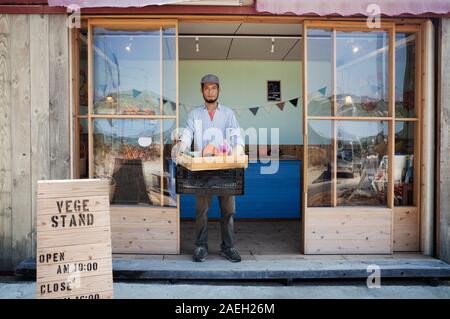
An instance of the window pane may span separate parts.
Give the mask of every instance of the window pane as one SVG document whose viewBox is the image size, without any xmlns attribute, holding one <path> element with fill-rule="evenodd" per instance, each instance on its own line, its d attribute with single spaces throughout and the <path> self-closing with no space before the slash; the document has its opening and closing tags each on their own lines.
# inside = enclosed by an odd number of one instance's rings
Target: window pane
<svg viewBox="0 0 450 319">
<path fill-rule="evenodd" d="M 164 106 L 163 110 L 164 114 L 169 115 L 176 115 L 176 32 L 175 28 L 164 28 L 163 31 L 163 90 Z"/>
<path fill-rule="evenodd" d="M 388 43 L 388 32 L 345 32 L 337 31 L 336 36 L 336 88 L 337 96 L 338 116 L 388 116 L 388 96 L 389 90 L 388 83 L 388 68 L 389 64 Z"/>
<path fill-rule="evenodd" d="M 79 89 L 78 96 L 79 103 L 78 110 L 78 115 L 87 115 L 88 111 L 88 59 L 87 54 L 88 56 L 87 47 L 88 43 L 87 36 L 87 29 L 81 29 L 78 34 L 78 43 L 79 65 L 78 86 L 79 84 L 78 91 Z"/>
<path fill-rule="evenodd" d="M 307 29 L 307 63 L 308 67 L 307 71 L 308 111 L 308 116 L 328 116 L 332 115 L 332 101 L 333 87 L 332 68 L 333 66 L 332 41 L 333 32 L 327 30 L 311 29 Z"/>
<path fill-rule="evenodd" d="M 88 119 L 78 119 L 78 126 L 79 142 L 78 140 L 79 146 L 79 151 L 78 156 L 79 154 L 78 164 L 79 178 L 88 178 L 89 149 L 88 148 Z"/>
<path fill-rule="evenodd" d="M 95 119 L 94 124 L 94 177 L 106 178 L 110 180 L 110 198 L 112 204 L 122 204 L 161 205 L 161 175 L 163 167 L 167 163 L 161 163 L 160 153 L 161 149 L 161 140 L 160 127 L 162 120 L 103 119 L 102 119 Z M 166 188 L 169 183 L 164 181 L 164 195 L 168 192 Z M 166 199 L 163 203 L 167 205 L 175 203 Z"/>
<path fill-rule="evenodd" d="M 414 33 L 396 33 L 396 53 L 395 60 L 396 58 L 395 67 L 396 68 L 395 75 L 396 79 L 395 92 L 395 102 L 396 116 L 405 118 L 410 117 L 415 117 L 415 77 L 416 71 L 415 67 L 416 51 L 416 37 Z"/>
<path fill-rule="evenodd" d="M 332 162 L 332 125 L 331 121 L 310 120 L 308 124 L 308 187 L 307 206 L 312 207 L 331 206 L 332 176 L 331 172 Z"/>
<path fill-rule="evenodd" d="M 164 206 L 177 206 L 176 187 L 175 181 L 176 173 L 175 171 L 176 167 L 176 163 L 172 159 L 172 146 L 176 144 L 175 134 L 176 124 L 176 119 L 163 120 L 164 153 Z"/>
<path fill-rule="evenodd" d="M 337 206 L 386 206 L 387 202 L 387 184 L 388 178 L 387 174 L 388 146 L 387 142 L 388 134 L 388 127 L 387 122 L 367 121 L 336 121 L 337 143 L 336 147 L 337 151 Z"/>
<path fill-rule="evenodd" d="M 160 114 L 160 105 L 161 85 L 160 81 L 161 73 L 160 30 L 158 26 L 155 30 L 139 31 L 130 31 L 112 30 L 101 28 L 95 28 L 93 37 L 94 63 L 93 67 L 94 75 L 94 113 L 99 114 L 116 114 L 149 115 Z"/>
<path fill-rule="evenodd" d="M 414 193 L 414 135 L 415 123 L 411 122 L 397 122 L 395 126 L 395 143 L 394 176 L 394 204 L 398 206 L 410 206 L 414 205 L 413 197 Z"/>
</svg>

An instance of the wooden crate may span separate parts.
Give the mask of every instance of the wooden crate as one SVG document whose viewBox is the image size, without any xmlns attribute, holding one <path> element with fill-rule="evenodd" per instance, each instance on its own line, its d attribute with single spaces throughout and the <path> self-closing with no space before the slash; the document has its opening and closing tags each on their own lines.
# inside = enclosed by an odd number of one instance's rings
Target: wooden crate
<svg viewBox="0 0 450 319">
<path fill-rule="evenodd" d="M 181 153 L 177 158 L 177 164 L 182 166 L 192 171 L 217 170 L 225 169 L 242 168 L 248 168 L 248 155 L 236 156 L 222 156 L 200 157 L 193 157 L 183 153 Z"/>
</svg>

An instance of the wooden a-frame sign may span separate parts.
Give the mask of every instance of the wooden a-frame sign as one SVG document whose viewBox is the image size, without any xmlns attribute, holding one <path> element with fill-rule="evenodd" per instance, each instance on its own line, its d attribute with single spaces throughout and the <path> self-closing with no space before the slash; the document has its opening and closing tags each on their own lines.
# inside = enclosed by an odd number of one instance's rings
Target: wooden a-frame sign
<svg viewBox="0 0 450 319">
<path fill-rule="evenodd" d="M 37 190 L 37 214 L 36 297 L 40 299 L 60 298 L 95 299 L 108 299 L 113 297 L 112 260 L 109 199 L 109 187 L 107 180 L 90 179 L 88 180 L 66 180 L 38 181 Z"/>
</svg>

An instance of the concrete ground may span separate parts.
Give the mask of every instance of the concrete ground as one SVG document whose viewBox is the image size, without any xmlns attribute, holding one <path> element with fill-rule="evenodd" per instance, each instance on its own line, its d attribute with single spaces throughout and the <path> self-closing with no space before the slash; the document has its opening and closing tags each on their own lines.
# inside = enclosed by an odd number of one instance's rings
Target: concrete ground
<svg viewBox="0 0 450 319">
<path fill-rule="evenodd" d="M 373 298 L 390 299 L 409 299 L 413 298 L 426 299 L 450 299 L 450 280 L 441 280 L 439 286 L 434 287 L 420 280 L 414 281 L 391 281 L 382 283 L 380 288 L 368 288 L 364 281 L 294 281 L 289 287 L 279 282 L 236 282 L 232 281 L 204 282 L 180 281 L 172 284 L 168 282 L 154 282 L 150 281 L 142 282 L 114 282 L 114 298 L 119 299 L 224 299 L 228 298 L 237 299 L 286 299 L 290 298 L 297 299 L 307 298 L 312 299 L 344 298 L 349 299 L 369 299 Z M 0 299 L 31 299 L 35 297 L 35 282 L 18 281 L 13 278 L 0 277 Z"/>
</svg>

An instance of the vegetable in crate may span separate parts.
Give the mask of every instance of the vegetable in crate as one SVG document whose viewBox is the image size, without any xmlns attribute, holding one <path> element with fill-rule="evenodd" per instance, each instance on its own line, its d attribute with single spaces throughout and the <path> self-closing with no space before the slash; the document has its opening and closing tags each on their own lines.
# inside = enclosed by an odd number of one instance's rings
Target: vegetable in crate
<svg viewBox="0 0 450 319">
<path fill-rule="evenodd" d="M 229 144 L 225 141 L 219 145 L 218 150 L 218 151 L 224 155 L 229 155 L 229 154 L 231 150 L 231 146 L 230 148 Z"/>
<path fill-rule="evenodd" d="M 207 144 L 203 150 L 203 155 L 204 157 L 213 156 L 224 156 L 228 155 L 231 150 L 231 149 L 228 143 L 224 142 L 220 144 L 218 148 L 217 148 L 212 144 Z"/>
<path fill-rule="evenodd" d="M 207 144 L 204 148 L 202 154 L 205 157 L 211 156 L 215 156 L 218 151 L 216 147 L 212 144 Z"/>
</svg>

